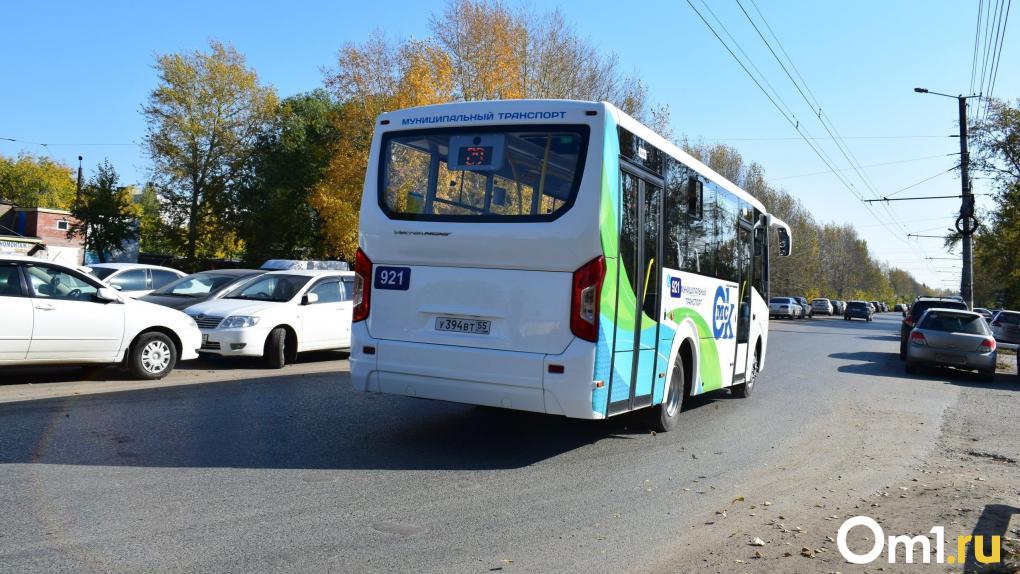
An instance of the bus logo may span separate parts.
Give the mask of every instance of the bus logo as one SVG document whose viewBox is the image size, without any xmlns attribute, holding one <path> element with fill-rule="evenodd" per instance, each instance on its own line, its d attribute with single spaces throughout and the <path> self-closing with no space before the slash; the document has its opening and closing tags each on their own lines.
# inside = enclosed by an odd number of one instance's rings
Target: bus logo
<svg viewBox="0 0 1020 574">
<path fill-rule="evenodd" d="M 732 322 L 733 311 L 735 306 L 729 302 L 729 289 L 719 286 L 714 297 L 712 326 L 715 339 L 729 339 L 734 337 Z"/>
<path fill-rule="evenodd" d="M 682 294 L 682 282 L 680 277 L 675 277 L 669 276 L 669 282 L 670 296 L 673 298 L 680 298 Z"/>
</svg>

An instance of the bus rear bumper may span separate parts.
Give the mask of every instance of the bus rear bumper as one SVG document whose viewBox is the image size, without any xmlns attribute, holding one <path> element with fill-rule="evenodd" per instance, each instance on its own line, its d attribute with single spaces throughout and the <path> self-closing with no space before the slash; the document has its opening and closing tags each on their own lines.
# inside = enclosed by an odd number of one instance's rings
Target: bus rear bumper
<svg viewBox="0 0 1020 574">
<path fill-rule="evenodd" d="M 355 323 L 352 329 L 353 340 L 350 358 L 352 384 L 356 390 L 408 396 L 566 416 L 571 418 L 600 419 L 605 417 L 592 409 L 593 372 L 595 345 L 575 338 L 564 353 L 556 355 L 459 347 L 452 346 L 377 339 L 370 337 L 364 323 Z M 563 373 L 549 373 L 549 365 L 560 366 Z"/>
</svg>

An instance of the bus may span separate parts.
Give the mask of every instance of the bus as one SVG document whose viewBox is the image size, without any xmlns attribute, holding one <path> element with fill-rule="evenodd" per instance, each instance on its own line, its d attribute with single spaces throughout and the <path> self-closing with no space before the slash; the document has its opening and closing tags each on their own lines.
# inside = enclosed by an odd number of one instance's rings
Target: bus
<svg viewBox="0 0 1020 574">
<path fill-rule="evenodd" d="M 651 429 L 671 430 L 687 397 L 725 388 L 740 397 L 750 396 L 767 350 L 770 230 L 776 230 L 777 252 L 788 256 L 792 242 L 788 225 L 770 214 L 755 198 L 609 103 L 559 100 L 507 100 L 452 103 L 387 112 L 377 118 L 361 203 L 350 361 L 352 384 L 356 390 L 595 419 L 646 408 Z"/>
</svg>

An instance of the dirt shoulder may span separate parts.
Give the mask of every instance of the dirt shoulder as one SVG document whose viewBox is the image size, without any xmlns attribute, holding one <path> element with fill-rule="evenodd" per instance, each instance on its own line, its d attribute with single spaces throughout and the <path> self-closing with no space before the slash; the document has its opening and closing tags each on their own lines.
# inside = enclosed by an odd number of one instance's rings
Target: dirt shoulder
<svg viewBox="0 0 1020 574">
<path fill-rule="evenodd" d="M 961 388 L 957 402 L 943 414 L 943 420 L 926 423 L 939 426 L 939 434 L 928 454 L 896 478 L 862 488 L 860 480 L 883 465 L 879 451 L 894 448 L 897 435 L 926 422 L 904 420 L 883 428 L 880 418 L 851 415 L 852 420 L 867 422 L 857 426 L 860 457 L 833 468 L 813 469 L 809 462 L 763 471 L 760 479 L 712 513 L 696 519 L 696 533 L 671 555 L 652 566 L 648 572 L 759 572 L 782 573 L 817 572 L 1020 572 L 1020 440 L 1016 440 L 1020 418 L 1020 376 L 1001 362 L 995 383 L 983 383 L 968 377 L 940 374 Z M 842 558 L 836 542 L 840 526 L 849 518 L 862 515 L 876 520 L 886 540 L 890 536 L 925 535 L 934 542 L 931 527 L 944 526 L 946 563 L 936 564 L 934 543 L 929 564 L 922 563 L 920 544 L 911 564 L 905 563 L 904 545 L 897 545 L 896 562 L 890 564 L 886 546 L 879 557 L 867 565 L 855 565 Z M 993 566 L 977 563 L 971 545 L 960 555 L 957 536 L 976 535 L 1003 537 L 1001 563 Z M 863 555 L 875 545 L 869 529 L 857 526 L 846 536 L 850 550 Z M 809 447 L 794 456 L 808 462 L 813 457 Z M 804 445 L 824 443 L 822 437 L 808 437 Z M 882 436 L 878 445 L 867 437 Z M 1006 361 L 1016 362 L 1011 354 Z"/>
</svg>

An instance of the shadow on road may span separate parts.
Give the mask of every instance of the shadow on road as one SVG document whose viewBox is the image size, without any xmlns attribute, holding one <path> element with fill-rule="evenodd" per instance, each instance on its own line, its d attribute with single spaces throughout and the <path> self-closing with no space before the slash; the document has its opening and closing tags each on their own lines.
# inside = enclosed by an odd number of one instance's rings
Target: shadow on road
<svg viewBox="0 0 1020 574">
<path fill-rule="evenodd" d="M 0 422 L 5 430 L 0 440 L 0 464 L 22 463 L 156 467 L 319 469 L 468 470 L 520 468 L 602 440 L 626 440 L 650 436 L 641 413 L 633 413 L 602 421 L 584 421 L 552 416 L 383 395 L 355 393 L 347 378 L 338 373 L 336 377 L 285 375 L 180 387 L 172 387 L 0 404 Z M 715 393 L 693 400 L 690 409 L 698 409 L 720 398 Z"/>
<path fill-rule="evenodd" d="M 984 507 L 972 531 L 973 537 L 982 536 L 981 556 L 987 559 L 993 556 L 993 537 L 997 536 L 1001 542 L 1009 536 L 1008 529 L 1012 516 L 1020 514 L 1020 508 L 999 504 L 989 504 Z M 977 560 L 975 544 L 973 541 L 967 545 L 966 559 L 963 571 L 968 574 L 985 572 L 992 573 L 1014 572 L 1013 567 L 1005 567 L 1000 563 L 987 565 Z M 999 556 L 1008 561 L 1016 560 L 1016 556 Z"/>
<path fill-rule="evenodd" d="M 125 369 L 114 366 L 66 366 L 41 365 L 35 366 L 0 368 L 0 385 L 53 383 L 83 381 L 129 381 L 134 379 Z M 267 368 L 260 359 L 247 357 L 228 358 L 213 356 L 203 356 L 196 360 L 181 362 L 175 367 L 175 371 L 188 372 L 204 372 L 220 370 L 254 370 Z M 345 351 L 318 351 L 299 354 L 293 364 L 308 364 L 348 359 L 349 353 Z"/>
<path fill-rule="evenodd" d="M 829 355 L 831 358 L 858 362 L 854 364 L 838 366 L 837 370 L 841 372 L 871 376 L 878 376 L 909 380 L 929 380 L 937 378 L 948 384 L 963 385 L 974 388 L 1020 391 L 1020 381 L 1016 376 L 1000 373 L 996 375 L 996 380 L 992 382 L 984 381 L 978 373 L 943 367 L 927 367 L 919 366 L 917 374 L 909 374 L 905 372 L 904 362 L 899 359 L 898 350 L 891 352 L 873 352 L 869 351 L 833 353 Z"/>
</svg>

